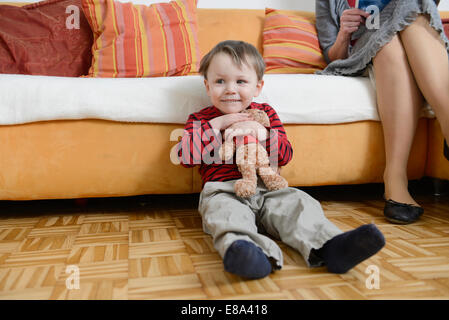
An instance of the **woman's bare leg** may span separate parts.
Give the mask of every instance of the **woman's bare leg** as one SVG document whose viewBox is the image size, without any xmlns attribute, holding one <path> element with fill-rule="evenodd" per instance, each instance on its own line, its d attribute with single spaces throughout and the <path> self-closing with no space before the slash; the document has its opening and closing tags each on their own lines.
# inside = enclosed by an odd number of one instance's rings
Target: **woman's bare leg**
<svg viewBox="0 0 449 320">
<path fill-rule="evenodd" d="M 417 83 L 423 95 L 434 111 L 441 126 L 444 137 L 449 140 L 449 66 L 448 55 L 443 43 L 437 31 L 430 27 L 428 16 L 420 15 L 414 22 L 400 33 L 400 37 L 407 55 L 408 59 L 410 65 Z"/>
<path fill-rule="evenodd" d="M 397 34 L 392 40 L 379 51 L 373 61 L 376 83 L 378 109 L 383 128 L 385 146 L 386 166 L 384 173 L 385 193 L 386 199 L 391 199 L 398 202 L 417 205 L 408 190 L 407 165 L 411 147 L 413 142 L 419 115 L 419 111 L 423 104 L 423 99 L 410 68 L 405 51 Z"/>
</svg>

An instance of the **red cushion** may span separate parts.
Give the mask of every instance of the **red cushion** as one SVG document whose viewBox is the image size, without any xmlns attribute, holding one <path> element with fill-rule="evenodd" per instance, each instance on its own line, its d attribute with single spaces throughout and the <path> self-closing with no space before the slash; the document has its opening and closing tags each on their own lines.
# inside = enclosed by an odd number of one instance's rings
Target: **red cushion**
<svg viewBox="0 0 449 320">
<path fill-rule="evenodd" d="M 0 73 L 58 76 L 71 76 L 75 77 L 87 74 L 91 63 L 92 32 L 83 12 L 80 0 L 48 0 L 20 7 L 5 5 L 0 5 Z M 65 11 L 71 5 L 78 7 L 79 17 L 79 28 L 66 28 L 66 19 L 70 27 L 75 25 L 76 21 L 72 19 L 74 11 Z"/>
</svg>

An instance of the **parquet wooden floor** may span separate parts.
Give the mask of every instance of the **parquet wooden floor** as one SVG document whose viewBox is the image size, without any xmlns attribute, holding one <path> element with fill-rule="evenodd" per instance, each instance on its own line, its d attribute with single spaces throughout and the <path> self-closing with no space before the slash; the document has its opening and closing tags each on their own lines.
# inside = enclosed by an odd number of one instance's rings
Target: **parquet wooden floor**
<svg viewBox="0 0 449 320">
<path fill-rule="evenodd" d="M 0 201 L 0 299 L 449 299 L 449 196 L 434 197 L 427 192 L 417 193 L 416 198 L 425 209 L 425 215 L 415 224 L 403 226 L 390 224 L 383 219 L 382 185 L 302 189 L 321 201 L 327 217 L 345 232 L 362 224 L 374 222 L 386 236 L 387 244 L 379 253 L 342 276 L 328 273 L 325 268 L 308 268 L 299 253 L 284 244 L 279 243 L 284 253 L 284 268 L 261 280 L 245 280 L 224 271 L 222 261 L 214 248 L 210 237 L 202 231 L 201 219 L 197 211 L 198 195 L 150 196 L 80 200 L 64 200 L 21 202 Z M 378 270 L 378 287 L 370 271 L 373 266 Z"/>
</svg>

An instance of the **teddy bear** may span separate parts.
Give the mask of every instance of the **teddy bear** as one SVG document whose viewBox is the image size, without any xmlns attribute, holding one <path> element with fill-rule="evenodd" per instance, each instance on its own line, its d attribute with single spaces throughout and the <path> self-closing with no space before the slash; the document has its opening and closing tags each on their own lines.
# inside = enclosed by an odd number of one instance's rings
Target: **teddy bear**
<svg viewBox="0 0 449 320">
<path fill-rule="evenodd" d="M 223 160 L 227 160 L 233 157 L 235 150 L 236 158 L 236 162 L 238 169 L 242 175 L 242 179 L 236 181 L 234 187 L 236 195 L 243 198 L 248 198 L 255 194 L 257 186 L 257 173 L 258 173 L 268 190 L 277 190 L 288 187 L 288 182 L 273 169 L 270 167 L 269 158 L 266 150 L 253 136 L 247 136 L 235 138 L 231 135 L 229 135 L 230 138 L 225 139 L 219 150 L 219 157 Z M 268 116 L 263 110 L 255 109 L 248 109 L 241 112 L 250 114 L 253 120 L 258 122 L 265 127 L 270 127 L 270 122 Z M 233 124 L 226 129 L 235 129 Z"/>
</svg>

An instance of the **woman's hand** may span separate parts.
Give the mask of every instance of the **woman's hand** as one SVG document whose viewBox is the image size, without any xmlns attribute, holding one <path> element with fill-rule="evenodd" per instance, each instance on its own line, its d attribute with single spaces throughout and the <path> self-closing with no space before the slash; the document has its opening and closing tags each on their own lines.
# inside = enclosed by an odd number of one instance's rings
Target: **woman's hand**
<svg viewBox="0 0 449 320">
<path fill-rule="evenodd" d="M 348 9 L 343 12 L 340 18 L 340 28 L 335 42 L 329 50 L 328 54 L 330 61 L 347 58 L 348 54 L 348 49 L 352 33 L 358 30 L 360 26 L 370 14 L 369 13 L 359 9 Z"/>
<path fill-rule="evenodd" d="M 340 18 L 340 26 L 339 35 L 344 36 L 342 37 L 350 38 L 351 34 L 358 30 L 361 24 L 365 23 L 365 19 L 371 14 L 362 10 L 353 8 L 354 9 L 348 9 L 343 12 Z"/>
<path fill-rule="evenodd" d="M 236 123 L 229 129 L 225 130 L 224 137 L 225 141 L 228 141 L 229 139 L 233 139 L 233 137 L 250 135 L 256 138 L 260 141 L 265 141 L 268 137 L 268 130 L 262 125 L 256 121 L 244 121 Z"/>
</svg>

